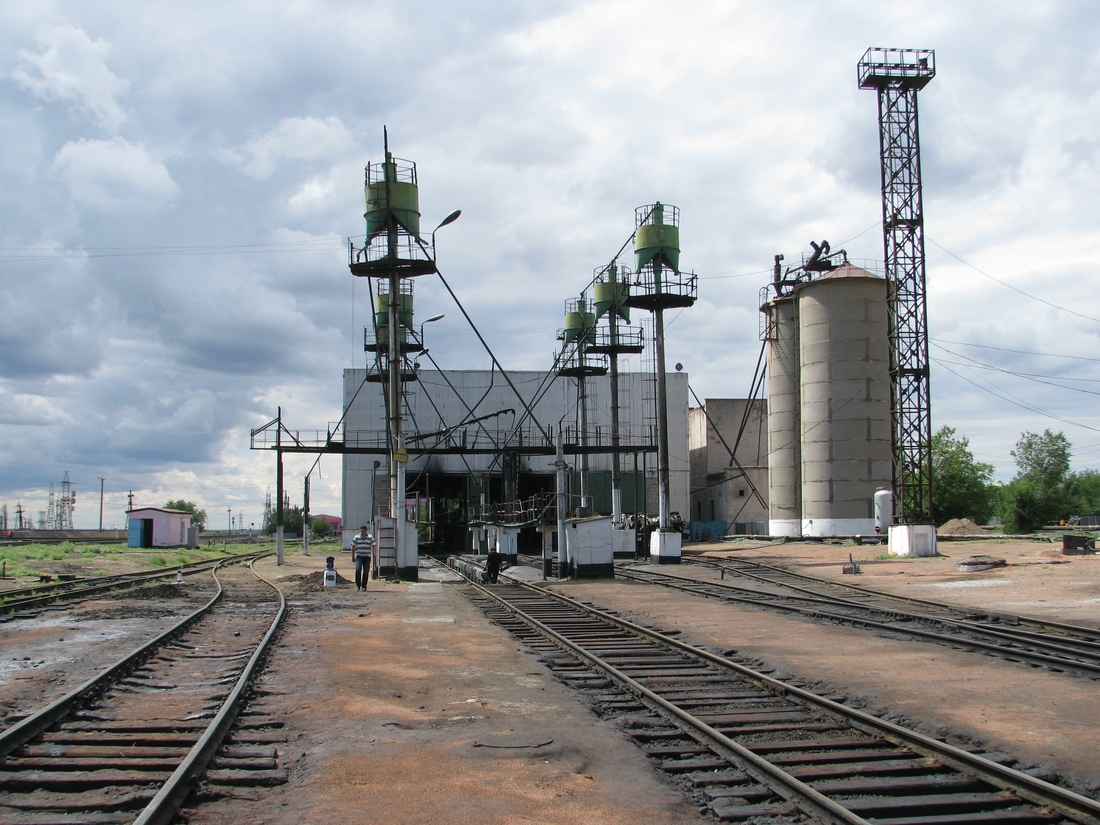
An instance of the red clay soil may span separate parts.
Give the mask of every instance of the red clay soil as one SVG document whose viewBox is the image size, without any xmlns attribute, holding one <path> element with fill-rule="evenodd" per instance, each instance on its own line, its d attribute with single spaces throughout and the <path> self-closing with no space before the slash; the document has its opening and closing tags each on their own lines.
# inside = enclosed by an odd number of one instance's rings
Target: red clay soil
<svg viewBox="0 0 1100 825">
<path fill-rule="evenodd" d="M 323 559 L 294 555 L 278 570 L 271 560 L 258 566 L 287 591 L 293 609 L 278 650 L 272 657 L 254 710 L 285 719 L 288 742 L 280 751 L 280 764 L 289 770 L 290 783 L 272 789 L 246 789 L 184 812 L 190 823 L 473 823 L 579 823 L 647 825 L 704 821 L 692 805 L 613 725 L 592 713 L 577 694 L 555 681 L 541 663 L 460 594 L 458 584 L 372 584 L 366 595 L 345 584 L 330 594 L 298 577 L 321 568 Z M 1067 778 L 1080 792 L 1099 789 L 1100 693 L 1096 682 L 925 643 L 905 641 L 715 602 L 646 585 L 600 579 L 555 585 L 573 594 L 651 623 L 682 628 L 684 640 L 741 652 L 777 668 L 777 676 L 793 676 L 921 730 L 1011 754 L 1024 766 Z M 759 559 L 849 581 L 839 570 L 851 551 L 865 565 L 856 583 L 941 600 L 1100 625 L 1100 557 L 1075 557 L 1067 564 L 1031 563 L 1053 560 L 1049 543 L 941 544 L 945 556 L 931 559 L 875 560 L 875 548 L 793 544 L 779 546 L 713 545 L 714 554 Z M 1011 566 L 979 573 L 957 573 L 955 561 L 978 553 L 1007 558 Z"/>
<path fill-rule="evenodd" d="M 284 824 L 371 822 L 416 825 L 429 822 L 498 825 L 545 823 L 549 825 L 659 825 L 703 821 L 689 801 L 649 766 L 647 759 L 614 725 L 595 716 L 574 692 L 552 679 L 540 662 L 457 591 L 458 585 L 424 582 L 414 585 L 373 583 L 365 595 L 346 583 L 329 593 L 295 578 L 323 566 L 323 560 L 296 555 L 279 570 L 270 562 L 256 566 L 285 588 L 292 606 L 290 619 L 259 687 L 265 692 L 253 709 L 285 719 L 288 742 L 280 751 L 280 765 L 289 769 L 290 783 L 270 789 L 240 789 L 231 797 L 184 811 L 187 823 Z M 348 560 L 343 556 L 336 564 L 345 576 Z"/>
</svg>

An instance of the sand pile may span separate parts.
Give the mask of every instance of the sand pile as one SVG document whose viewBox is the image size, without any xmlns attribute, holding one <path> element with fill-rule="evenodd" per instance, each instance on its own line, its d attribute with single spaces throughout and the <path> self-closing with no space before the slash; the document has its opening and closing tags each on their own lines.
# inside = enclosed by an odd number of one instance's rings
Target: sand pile
<svg viewBox="0 0 1100 825">
<path fill-rule="evenodd" d="M 984 532 L 980 526 L 970 519 L 952 519 L 937 529 L 938 535 L 979 535 Z"/>
</svg>

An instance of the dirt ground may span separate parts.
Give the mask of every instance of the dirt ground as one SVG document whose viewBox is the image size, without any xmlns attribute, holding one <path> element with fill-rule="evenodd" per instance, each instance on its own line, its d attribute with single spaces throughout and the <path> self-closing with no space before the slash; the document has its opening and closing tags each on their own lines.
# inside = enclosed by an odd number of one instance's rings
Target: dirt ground
<svg viewBox="0 0 1100 825">
<path fill-rule="evenodd" d="M 323 557 L 296 555 L 278 570 L 272 560 L 256 566 L 260 572 L 283 585 L 292 609 L 280 643 L 260 684 L 263 694 L 253 709 L 286 720 L 288 744 L 280 750 L 280 764 L 290 770 L 290 783 L 280 787 L 237 791 L 235 797 L 185 811 L 188 823 L 299 825 L 306 823 L 382 822 L 396 825 L 431 822 L 515 825 L 519 823 L 629 825 L 643 821 L 657 825 L 702 821 L 689 801 L 648 766 L 646 758 L 614 726 L 592 714 L 572 691 L 551 679 L 539 661 L 458 592 L 459 585 L 427 580 L 412 585 L 372 582 L 366 594 L 345 583 L 329 594 L 299 578 L 323 567 Z M 346 553 L 336 563 L 342 578 L 351 576 Z"/>
<path fill-rule="evenodd" d="M 0 727 L 6 726 L 9 715 L 19 717 L 47 702 L 57 699 L 97 674 L 106 666 L 172 625 L 207 601 L 216 591 L 207 573 L 188 577 L 183 584 L 155 584 L 135 591 L 86 600 L 77 604 L 43 609 L 34 614 L 12 618 L 5 615 L 0 622 Z"/>
<path fill-rule="evenodd" d="M 324 550 L 309 557 L 288 551 L 283 567 L 268 558 L 256 567 L 283 588 L 292 607 L 279 644 L 264 674 L 253 710 L 285 719 L 287 743 L 280 748 L 280 764 L 289 771 L 290 782 L 280 787 L 236 790 L 234 796 L 186 810 L 186 819 L 194 825 L 377 822 L 524 823 L 622 825 L 703 821 L 691 803 L 613 725 L 592 713 L 577 694 L 552 679 L 542 664 L 459 593 L 462 585 L 424 579 L 415 585 L 375 582 L 364 595 L 347 582 L 327 593 L 315 582 L 324 564 Z M 1100 789 L 1098 683 L 957 650 L 810 622 L 617 580 L 562 582 L 556 587 L 649 623 L 680 627 L 686 640 L 739 652 L 820 689 L 924 730 L 1012 755 L 1024 766 L 1069 778 L 1078 790 Z M 782 564 L 817 575 L 920 597 L 1100 626 L 1100 557 L 1063 557 L 1051 543 L 988 542 L 942 543 L 940 558 L 876 560 L 878 548 L 799 544 L 720 543 L 689 546 L 689 551 Z M 1007 566 L 978 573 L 958 573 L 955 562 L 978 553 L 1006 559 Z M 9 663 L 33 682 L 35 668 L 9 651 Z M 850 552 L 863 566 L 859 577 L 840 574 Z M 345 579 L 352 574 L 346 552 L 336 562 Z M 72 628 L 57 635 L 71 651 Z M 39 633 L 61 631 L 45 622 Z"/>
<path fill-rule="evenodd" d="M 373 582 L 365 595 L 346 584 L 329 594 L 299 578 L 320 568 L 322 559 L 289 554 L 282 569 L 269 560 L 260 569 L 282 583 L 293 609 L 255 709 L 286 719 L 288 742 L 280 756 L 291 775 L 287 786 L 247 791 L 188 811 L 190 823 L 300 823 L 364 821 L 395 823 L 662 823 L 702 821 L 693 807 L 612 724 L 594 715 L 572 691 L 553 680 L 541 663 L 458 593 L 460 585 L 424 581 L 414 585 Z M 857 704 L 928 731 L 1010 754 L 1042 775 L 1068 777 L 1080 791 L 1100 788 L 1098 683 L 928 644 L 913 643 L 712 602 L 643 585 L 603 580 L 560 583 L 557 587 L 653 623 L 680 627 L 687 640 L 733 649 Z M 1049 543 L 944 544 L 939 558 L 876 561 L 876 548 L 796 544 L 776 546 L 718 544 L 693 550 L 759 559 L 838 579 L 850 551 L 865 563 L 857 583 L 934 599 L 1097 624 L 1100 613 L 1100 557 L 1054 558 Z M 956 573 L 956 560 L 980 553 L 1006 558 L 1010 566 L 980 573 Z M 342 557 L 336 565 L 348 577 L 349 561 Z"/>
</svg>

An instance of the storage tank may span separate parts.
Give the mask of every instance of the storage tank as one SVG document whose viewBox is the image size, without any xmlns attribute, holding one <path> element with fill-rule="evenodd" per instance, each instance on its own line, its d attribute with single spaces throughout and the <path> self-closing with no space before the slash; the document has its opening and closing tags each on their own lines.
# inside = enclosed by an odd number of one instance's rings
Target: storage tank
<svg viewBox="0 0 1100 825">
<path fill-rule="evenodd" d="M 801 486 L 802 534 L 809 536 L 872 534 L 875 527 L 873 505 L 876 490 L 891 487 L 890 389 L 886 281 L 865 270 L 846 263 L 835 270 L 798 286 L 793 293 L 797 304 L 801 444 Z"/>
<path fill-rule="evenodd" d="M 800 468 L 801 458 L 800 444 L 801 440 L 797 317 L 795 299 L 789 296 L 774 299 L 763 307 L 767 315 L 769 349 L 767 366 L 768 396 L 769 534 L 775 536 L 801 536 Z"/>
</svg>

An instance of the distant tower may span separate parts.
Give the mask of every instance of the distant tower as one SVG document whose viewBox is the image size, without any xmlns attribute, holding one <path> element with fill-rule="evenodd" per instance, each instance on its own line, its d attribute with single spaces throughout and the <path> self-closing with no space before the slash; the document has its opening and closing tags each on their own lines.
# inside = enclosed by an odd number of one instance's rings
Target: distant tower
<svg viewBox="0 0 1100 825">
<path fill-rule="evenodd" d="M 558 376 L 576 378 L 578 395 L 580 462 L 580 494 L 581 498 L 580 515 L 585 517 L 591 514 L 589 454 L 585 449 L 588 445 L 587 394 L 587 380 L 589 376 L 601 376 L 607 373 L 606 358 L 600 354 L 593 357 L 589 354 L 596 337 L 596 316 L 587 297 L 582 293 L 579 299 L 566 300 L 564 326 L 559 336 L 563 343 L 563 356 Z"/>
<path fill-rule="evenodd" d="M 375 353 L 375 371 L 368 370 L 368 379 L 385 383 L 390 486 L 389 517 L 378 526 L 379 574 L 395 574 L 405 580 L 417 580 L 418 561 L 417 530 L 406 524 L 406 494 L 405 471 L 408 455 L 402 432 L 402 382 L 415 379 L 416 371 L 406 355 L 423 346 L 413 327 L 413 278 L 436 273 L 434 235 L 429 245 L 421 236 L 417 170 L 414 162 L 395 158 L 388 149 L 388 134 L 384 132 L 384 162 L 368 164 L 365 170 L 366 234 L 361 249 L 349 242 L 349 266 L 353 276 L 370 278 L 377 284 L 373 344 L 369 338 L 365 347 Z M 458 218 L 457 210 L 444 219 L 440 227 Z"/>
<path fill-rule="evenodd" d="M 657 203 L 636 208 L 635 250 L 636 266 L 634 288 L 625 305 L 653 311 L 657 382 L 658 486 L 659 504 L 659 529 L 652 534 L 651 554 L 658 563 L 678 563 L 681 558 L 681 535 L 670 528 L 670 494 L 667 395 L 665 365 L 663 313 L 665 309 L 692 306 L 697 298 L 697 276 L 693 273 L 681 273 L 679 266 L 679 212 L 678 207 Z"/>
<path fill-rule="evenodd" d="M 935 75 L 934 50 L 869 48 L 858 63 L 859 88 L 878 91 L 885 269 L 889 288 L 889 316 L 893 481 L 896 519 L 903 525 L 932 525 L 931 482 L 931 421 L 924 234 L 918 124 L 917 94 Z"/>
<path fill-rule="evenodd" d="M 73 511 L 76 499 L 76 495 L 73 489 L 68 472 L 66 470 L 61 483 L 61 490 L 57 506 L 58 529 L 65 530 L 73 530 Z"/>
<path fill-rule="evenodd" d="M 589 348 L 592 353 L 602 353 L 608 356 L 610 371 L 610 398 L 612 453 L 612 523 L 615 528 L 621 528 L 623 524 L 620 441 L 618 358 L 622 354 L 640 353 L 645 349 L 641 327 L 629 327 L 630 315 L 626 302 L 630 295 L 629 270 L 613 263 L 596 271 L 594 311 L 597 319 L 606 318 L 606 325 L 597 330 L 596 338 Z M 628 536 L 620 536 L 618 529 L 613 535 L 614 558 L 634 558 L 635 550 L 632 531 Z"/>
</svg>

